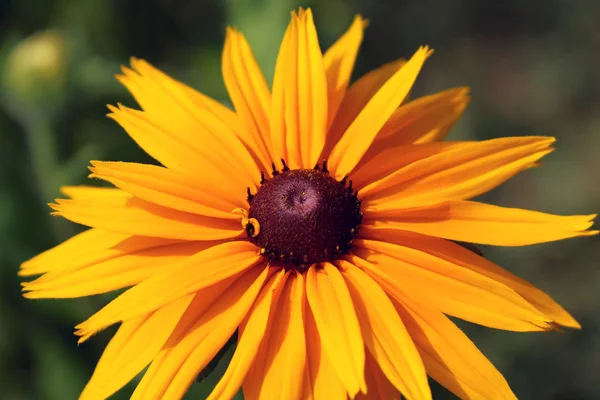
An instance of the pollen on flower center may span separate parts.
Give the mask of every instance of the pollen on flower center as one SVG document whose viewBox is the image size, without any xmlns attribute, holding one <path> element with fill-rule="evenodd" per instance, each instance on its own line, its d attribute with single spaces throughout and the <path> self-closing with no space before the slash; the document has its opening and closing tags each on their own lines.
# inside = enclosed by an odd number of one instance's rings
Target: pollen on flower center
<svg viewBox="0 0 600 400">
<path fill-rule="evenodd" d="M 339 182 L 329 175 L 324 161 L 322 168 L 290 170 L 285 166 L 281 172 L 274 170 L 272 179 L 264 179 L 256 194 L 247 194 L 250 205 L 248 217 L 256 219 L 261 227 L 257 235 L 253 224 L 246 225 L 246 230 L 250 241 L 260 248 L 260 252 L 271 262 L 302 271 L 314 263 L 333 260 L 348 251 L 358 231 L 362 218 L 357 192 L 352 189 L 351 181 L 346 186 L 346 178 Z"/>
</svg>

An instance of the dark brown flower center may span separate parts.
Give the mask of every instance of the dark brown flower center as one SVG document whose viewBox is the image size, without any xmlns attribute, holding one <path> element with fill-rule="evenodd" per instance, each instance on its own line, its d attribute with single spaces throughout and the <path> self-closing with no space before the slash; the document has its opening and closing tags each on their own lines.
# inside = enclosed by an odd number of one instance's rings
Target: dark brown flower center
<svg viewBox="0 0 600 400">
<path fill-rule="evenodd" d="M 256 219 L 261 227 L 255 236 L 255 227 L 249 223 L 246 228 L 250 241 L 260 248 L 260 252 L 271 262 L 302 271 L 314 263 L 334 260 L 349 250 L 360 226 L 362 218 L 357 192 L 353 190 L 351 181 L 346 186 L 346 178 L 339 182 L 329 175 L 324 162 L 322 168 L 294 170 L 290 170 L 286 167 L 280 172 L 274 170 L 272 179 L 264 179 L 256 194 L 248 194 L 250 206 L 248 217 Z"/>
</svg>

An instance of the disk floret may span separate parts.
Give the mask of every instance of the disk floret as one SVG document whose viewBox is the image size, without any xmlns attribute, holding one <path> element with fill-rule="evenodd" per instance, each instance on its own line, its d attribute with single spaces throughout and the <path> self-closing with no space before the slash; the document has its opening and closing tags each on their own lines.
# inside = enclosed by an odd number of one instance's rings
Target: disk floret
<svg viewBox="0 0 600 400">
<path fill-rule="evenodd" d="M 260 253 L 272 263 L 302 271 L 308 268 L 311 264 L 333 260 L 348 252 L 363 220 L 357 191 L 352 188 L 352 181 L 344 177 L 340 182 L 329 175 L 326 161 L 312 169 L 302 169 L 290 170 L 282 159 L 283 168 L 279 171 L 274 164 L 271 179 L 262 174 L 261 185 L 255 195 L 248 190 L 248 201 L 250 205 L 248 217 L 256 219 L 261 227 L 257 235 L 253 225 L 247 224 L 246 229 L 249 240 L 260 248 Z"/>
</svg>

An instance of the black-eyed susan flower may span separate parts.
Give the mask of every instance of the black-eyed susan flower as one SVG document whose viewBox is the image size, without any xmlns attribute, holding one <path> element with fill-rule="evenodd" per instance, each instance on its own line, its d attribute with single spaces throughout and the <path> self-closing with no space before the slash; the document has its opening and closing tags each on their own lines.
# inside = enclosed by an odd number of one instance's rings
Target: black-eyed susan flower
<svg viewBox="0 0 600 400">
<path fill-rule="evenodd" d="M 535 164 L 552 150 L 553 137 L 516 137 L 477 142 L 442 142 L 469 102 L 465 87 L 406 102 L 407 95 L 431 50 L 423 46 L 408 60 L 389 63 L 348 84 L 366 23 L 358 16 L 345 34 L 323 54 L 319 46 L 311 12 L 301 10 L 293 15 L 279 51 L 272 90 L 267 84 L 242 33 L 228 29 L 223 56 L 223 75 L 235 112 L 135 58 L 118 79 L 132 92 L 144 111 L 111 106 L 111 115 L 147 153 L 163 165 L 92 161 L 92 176 L 112 183 L 116 188 L 64 187 L 68 198 L 51 205 L 56 214 L 92 228 L 21 265 L 21 276 L 44 275 L 24 285 L 27 298 L 71 298 L 129 288 L 76 328 L 81 342 L 110 325 L 121 323 L 80 398 L 89 399 L 107 398 L 148 366 L 132 397 L 136 399 L 178 399 L 233 335 L 238 334 L 237 349 L 210 399 L 230 398 L 242 387 L 246 399 L 301 399 L 390 398 L 430 399 L 427 374 L 461 398 L 515 398 L 505 379 L 446 315 L 491 327 L 514 331 L 547 331 L 559 326 L 578 328 L 578 323 L 548 295 L 456 242 L 519 246 L 596 234 L 588 229 L 594 216 L 560 216 L 469 201 Z"/>
</svg>

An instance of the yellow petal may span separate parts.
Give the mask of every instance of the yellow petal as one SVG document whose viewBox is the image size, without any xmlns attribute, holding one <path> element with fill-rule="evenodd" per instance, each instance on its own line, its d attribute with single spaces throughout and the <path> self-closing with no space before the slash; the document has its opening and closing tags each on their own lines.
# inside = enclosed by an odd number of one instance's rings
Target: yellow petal
<svg viewBox="0 0 600 400">
<path fill-rule="evenodd" d="M 233 214 L 229 219 L 207 217 L 166 208 L 129 195 L 115 194 L 115 196 L 66 200 L 58 199 L 56 204 L 51 205 L 55 213 L 74 222 L 95 228 L 133 235 L 189 240 L 214 240 L 238 237 L 242 232 L 239 222 L 239 217 Z"/>
<path fill-rule="evenodd" d="M 169 168 L 175 169 L 192 171 L 199 168 L 199 161 L 193 151 L 164 132 L 159 128 L 148 121 L 143 112 L 127 108 L 121 105 L 117 108 L 109 105 L 108 107 L 111 112 L 107 116 L 117 122 L 140 147 L 148 154 L 163 165 Z"/>
<path fill-rule="evenodd" d="M 242 194 L 235 194 L 225 190 L 215 182 L 211 185 L 206 182 L 199 183 L 192 174 L 157 166 L 137 163 L 92 161 L 91 173 L 90 177 L 102 179 L 112 183 L 127 192 L 146 201 L 177 210 L 197 214 L 214 217 L 231 218 L 231 209 L 245 207 Z"/>
<path fill-rule="evenodd" d="M 247 130 L 243 126 L 236 113 L 218 102 L 161 72 L 143 60 L 132 59 L 132 63 L 136 71 L 123 67 L 124 74 L 117 77 L 132 93 L 141 106 L 148 112 L 168 119 L 185 110 L 191 116 L 201 115 L 206 112 L 215 117 L 219 123 L 226 126 L 225 133 L 220 137 L 225 137 L 232 132 L 245 146 L 249 154 L 256 156 L 254 152 L 255 146 Z M 186 153 L 194 153 L 186 144 L 185 137 L 182 142 L 174 141 L 154 126 L 152 133 L 140 132 L 128 132 L 141 147 L 166 166 L 170 167 L 184 163 L 182 159 Z M 189 135 L 189 139 L 193 141 L 194 135 Z M 259 160 L 255 158 L 255 163 L 259 166 Z M 190 118 L 184 116 L 183 121 Z M 232 144 L 237 147 L 237 143 Z"/>
<path fill-rule="evenodd" d="M 179 241 L 159 238 L 138 237 L 95 229 L 89 229 L 42 253 L 23 263 L 19 272 L 19 276 L 27 276 L 51 272 L 53 276 L 59 276 L 105 261 L 131 253 L 171 244 L 179 243 Z"/>
<path fill-rule="evenodd" d="M 203 157 L 203 153 L 200 153 L 160 127 L 152 114 L 131 109 L 119 104 L 119 108 L 108 106 L 112 113 L 107 116 L 118 122 L 141 148 L 166 167 L 173 169 L 186 171 L 194 174 L 200 183 L 206 181 L 210 182 L 219 181 L 233 192 L 243 192 L 250 181 L 244 175 L 232 174 L 230 169 L 225 159 L 213 156 L 209 157 Z"/>
<path fill-rule="evenodd" d="M 292 89 L 286 87 L 286 79 L 288 65 L 293 51 L 297 41 L 296 23 L 297 17 L 292 12 L 292 18 L 290 23 L 287 28 L 281 43 L 275 66 L 272 88 L 272 96 L 271 119 L 270 129 L 273 152 L 276 157 L 280 157 L 286 160 L 291 165 L 298 162 L 292 160 L 288 154 L 288 150 L 286 144 L 286 92 Z"/>
<path fill-rule="evenodd" d="M 171 267 L 210 246 L 211 242 L 187 242 L 167 245 L 126 253 L 73 270 L 48 273 L 34 281 L 23 284 L 25 290 L 29 292 L 23 295 L 28 298 L 68 298 L 95 295 L 135 285 L 164 270 Z"/>
<path fill-rule="evenodd" d="M 131 92 L 143 109 L 151 113 L 163 114 L 168 110 L 174 109 L 178 112 L 185 110 L 191 115 L 197 114 L 201 111 L 208 111 L 216 117 L 223 123 L 227 125 L 229 130 L 235 133 L 244 142 L 246 133 L 242 126 L 236 113 L 217 101 L 174 79 L 143 60 L 133 58 L 131 61 L 135 71 L 125 67 L 122 68 L 124 75 L 116 76 Z"/>
<path fill-rule="evenodd" d="M 310 379 L 311 379 L 309 373 L 308 361 L 307 360 L 303 373 L 303 385 L 301 398 L 305 400 L 314 400 L 314 395 L 311 382 Z M 341 395 L 340 399 L 345 399 L 345 397 Z M 307 355 L 308 359 L 309 355 Z"/>
<path fill-rule="evenodd" d="M 86 185 L 79 185 L 77 186 L 62 186 L 60 189 L 61 193 L 72 199 L 85 199 L 103 197 L 107 197 L 107 198 L 120 196 L 124 198 L 129 196 L 127 193 L 115 188 L 109 187 L 101 187 Z"/>
<path fill-rule="evenodd" d="M 412 58 L 381 87 L 348 128 L 340 140 L 333 149 L 329 157 L 329 164 L 335 178 L 341 178 L 354 169 L 373 141 L 377 133 L 408 94 L 419 72 L 429 53 L 428 47 L 421 47 Z"/>
<path fill-rule="evenodd" d="M 253 149 L 264 170 L 268 170 L 274 158 L 270 153 L 270 120 L 271 94 L 265 79 L 258 65 L 250 47 L 243 34 L 232 28 L 228 28 L 222 58 L 222 70 L 225 83 L 232 102 L 244 125 L 243 129 L 247 130 L 249 139 L 246 144 L 249 148 Z"/>
<path fill-rule="evenodd" d="M 196 138 L 200 143 L 202 157 L 209 159 L 214 154 L 218 155 L 225 163 L 223 173 L 227 174 L 228 180 L 242 180 L 246 186 L 253 184 L 257 184 L 260 180 L 260 168 L 249 151 L 230 129 L 228 125 L 207 111 L 201 110 L 195 115 L 201 127 Z M 213 174 L 214 168 L 204 172 Z M 199 175 L 203 177 L 203 173 Z"/>
<path fill-rule="evenodd" d="M 302 39 L 299 36 L 300 24 L 299 17 L 293 12 L 290 27 L 289 46 L 283 62 L 285 67 L 282 84 L 284 103 L 284 140 L 283 144 L 286 148 L 287 152 L 287 159 L 289 164 L 292 169 L 301 168 L 302 164 L 302 147 L 298 144 L 299 116 L 299 101 L 301 88 L 298 87 L 298 62 L 299 44 Z M 276 85 L 274 80 L 273 89 L 273 95 L 275 96 Z M 274 79 L 278 78 L 277 64 Z"/>
<path fill-rule="evenodd" d="M 505 379 L 459 328 L 440 312 L 432 309 L 428 309 L 407 300 L 401 304 L 396 302 L 396 307 L 420 353 L 429 375 L 460 398 L 467 399 L 489 399 L 516 400 L 516 396 L 512 392 Z"/>
<path fill-rule="evenodd" d="M 146 113 L 143 114 L 150 118 L 165 132 L 187 147 L 197 152 L 206 153 L 206 148 L 209 142 L 212 153 L 221 152 L 225 154 L 235 151 L 243 163 L 248 154 L 235 132 L 240 125 L 230 118 L 233 113 L 225 111 L 223 106 L 219 106 L 213 101 L 156 69 L 143 60 L 132 58 L 131 62 L 135 71 L 124 67 L 122 75 L 116 77 L 130 89 Z M 214 120 L 208 125 L 215 125 L 220 127 L 220 132 L 211 132 L 206 122 Z M 217 145 L 224 139 L 230 146 Z M 214 154 L 206 154 L 210 157 Z"/>
<path fill-rule="evenodd" d="M 456 123 L 464 111 L 469 101 L 468 88 L 456 88 L 420 98 L 403 105 L 394 112 L 379 132 L 370 148 L 365 154 L 356 168 L 359 169 L 362 165 L 387 149 L 403 145 L 425 143 L 444 140 L 452 126 Z"/>
<path fill-rule="evenodd" d="M 189 306 L 176 322 L 176 324 L 168 338 L 161 346 L 151 360 L 153 363 L 136 389 L 136 397 L 150 389 L 164 389 L 164 385 L 152 386 L 150 378 L 160 371 L 160 367 L 164 362 L 165 357 L 168 355 L 168 349 L 171 349 L 179 344 L 183 337 L 191 333 L 190 327 L 208 314 L 212 313 L 211 309 L 224 305 L 218 301 L 223 297 L 223 293 L 231 293 L 234 284 L 241 279 L 239 275 L 222 281 L 216 284 L 189 295 L 192 299 Z M 230 337 L 228 336 L 225 341 Z"/>
<path fill-rule="evenodd" d="M 354 187 L 358 189 L 360 193 L 361 199 L 364 198 L 363 193 L 366 187 L 372 184 L 383 180 L 392 174 L 412 164 L 429 158 L 437 155 L 442 152 L 448 151 L 462 144 L 458 142 L 435 142 L 419 145 L 405 145 L 387 149 L 377 155 L 377 157 L 370 160 L 359 166 L 351 175 Z"/>
<path fill-rule="evenodd" d="M 452 240 L 474 243 L 504 246 L 521 246 L 547 242 L 580 236 L 596 235 L 599 231 L 588 231 L 596 215 L 561 216 L 514 208 L 507 208 L 475 202 L 463 201 L 447 201 L 440 204 L 413 210 L 383 211 L 371 211 L 365 212 L 364 224 L 377 229 L 387 228 L 411 231 Z"/>
<path fill-rule="evenodd" d="M 415 346 L 399 316 L 390 300 L 381 288 L 365 273 L 347 261 L 339 260 L 335 263 L 342 269 L 342 273 L 352 297 L 361 328 L 364 341 L 367 348 L 391 383 L 404 395 L 410 399 L 431 399 L 431 395 L 424 366 Z"/>
<path fill-rule="evenodd" d="M 123 322 L 105 349 L 90 380 L 81 394 L 80 400 L 104 399 L 110 396 L 131 380 L 154 359 L 171 334 L 192 300 L 193 295 L 189 295 L 171 303 L 151 314 L 142 316 Z"/>
<path fill-rule="evenodd" d="M 126 85 L 144 109 L 149 112 L 163 114 L 172 107 L 182 107 L 177 96 L 171 96 L 172 92 L 179 93 L 182 97 L 182 102 L 191 115 L 198 115 L 207 111 L 218 119 L 220 123 L 226 125 L 227 132 L 231 132 L 243 143 L 258 165 L 262 164 L 261 159 L 256 152 L 257 147 L 249 130 L 245 128 L 237 114 L 219 102 L 172 78 L 142 60 L 133 59 L 132 62 L 137 70 L 136 73 L 124 67 L 125 76 L 118 76 L 119 80 Z M 180 153 L 172 153 L 172 157 L 177 158 Z M 250 60 L 246 57 L 245 61 Z"/>
<path fill-rule="evenodd" d="M 367 23 L 360 15 L 356 15 L 350 28 L 324 53 L 323 60 L 327 82 L 328 112 L 328 119 L 327 128 L 331 125 L 338 109 L 346 93 L 351 77 L 355 62 Z"/>
<path fill-rule="evenodd" d="M 306 336 L 307 360 L 304 393 L 306 398 L 340 400 L 345 400 L 349 397 L 345 388 L 339 376 L 330 359 L 323 348 L 322 340 L 318 330 L 313 312 L 309 308 L 306 312 L 305 324 Z"/>
<path fill-rule="evenodd" d="M 355 400 L 402 400 L 399 392 L 386 377 L 373 357 L 367 352 L 365 363 L 365 372 L 367 388 L 367 393 L 365 394 L 359 393 Z"/>
<path fill-rule="evenodd" d="M 368 200 L 370 209 L 392 209 L 416 207 L 438 203 L 445 200 L 465 200 L 491 190 L 525 169 L 529 168 L 541 158 L 550 152 L 554 138 L 542 137 L 517 137 L 496 139 L 480 142 L 453 143 L 439 153 L 414 162 L 391 173 L 378 181 L 371 183 L 361 190 L 362 197 Z M 384 151 L 372 160 L 375 164 L 379 158 L 389 159 L 408 150 L 399 146 L 393 151 Z"/>
<path fill-rule="evenodd" d="M 278 301 L 283 286 L 284 270 L 280 269 L 269 279 L 261 290 L 260 294 L 245 318 L 240 325 L 238 343 L 234 354 L 224 374 L 211 393 L 208 400 L 233 398 L 240 388 L 256 356 L 262 339 L 267 329 L 267 325 L 271 312 Z"/>
<path fill-rule="evenodd" d="M 154 68 L 144 61 L 135 58 L 131 61 L 135 71 L 123 67 L 124 75 L 117 77 L 123 82 L 139 81 L 138 85 L 145 85 L 143 95 L 136 97 L 146 112 L 142 114 L 166 134 L 215 165 L 239 170 L 240 174 L 251 174 L 256 171 L 241 166 L 251 167 L 255 163 L 245 147 L 232 129 L 233 127 L 207 108 L 199 108 L 180 84 Z M 232 163 L 232 158 L 238 162 Z"/>
<path fill-rule="evenodd" d="M 213 358 L 236 330 L 254 302 L 267 277 L 268 269 L 265 265 L 249 271 L 233 283 L 230 288 L 221 294 L 211 306 L 199 313 L 192 303 L 172 334 L 150 366 L 134 393 L 132 399 L 155 400 L 180 400 L 201 371 Z M 197 302 L 204 302 L 200 297 Z"/>
<path fill-rule="evenodd" d="M 323 58 L 319 45 L 311 10 L 305 11 L 301 9 L 298 14 L 292 13 L 292 20 L 282 43 L 276 66 L 273 87 L 273 103 L 271 132 L 273 132 L 274 148 L 275 152 L 285 158 L 291 168 L 311 168 L 317 163 L 324 144 L 327 119 L 327 85 L 323 63 Z M 288 149 L 284 154 L 283 148 Z"/>
<path fill-rule="evenodd" d="M 358 321 L 348 289 L 338 269 L 329 263 L 325 263 L 320 267 L 311 267 L 307 273 L 306 291 L 309 304 L 315 319 L 322 347 L 336 372 L 346 388 L 348 395 L 352 398 L 360 391 L 365 393 L 366 389 L 364 378 L 364 346 Z"/>
<path fill-rule="evenodd" d="M 195 292 L 242 273 L 258 263 L 260 259 L 255 246 L 245 241 L 224 243 L 209 248 L 155 275 L 126 291 L 83 323 L 78 325 L 76 334 L 81 336 L 80 343 L 86 340 L 93 334 L 117 322 L 126 320 L 155 310 L 187 294 Z"/>
<path fill-rule="evenodd" d="M 397 109 L 383 127 L 376 137 L 376 142 L 385 139 L 394 139 L 390 142 L 395 145 L 417 143 L 423 143 L 443 140 L 452 126 L 465 109 L 469 99 L 468 93 L 469 89 L 465 87 L 461 87 L 447 90 L 411 101 Z"/>
<path fill-rule="evenodd" d="M 361 77 L 349 87 L 345 94 L 341 104 L 338 109 L 333 122 L 329 128 L 327 135 L 326 142 L 322 155 L 323 158 L 327 159 L 331 151 L 347 129 L 366 105 L 377 92 L 406 62 L 403 58 L 383 65 L 369 72 Z"/>
<path fill-rule="evenodd" d="M 163 72 L 154 67 L 143 59 L 132 58 L 131 63 L 133 70 L 127 67 L 122 67 L 123 74 L 116 77 L 132 94 L 137 101 L 144 110 L 156 114 L 160 114 L 167 111 L 175 113 L 185 119 L 190 119 L 193 112 L 207 107 L 204 103 L 203 99 L 205 96 L 198 93 L 199 96 L 192 96 L 192 92 L 197 92 L 186 85 L 172 78 Z"/>
<path fill-rule="evenodd" d="M 478 255 L 451 241 L 411 232 L 395 230 L 372 230 L 364 227 L 361 231 L 361 235 L 367 238 L 393 243 L 412 248 L 432 255 L 500 282 L 516 292 L 546 316 L 557 324 L 573 328 L 580 328 L 579 323 L 566 311 L 549 296 L 526 281 L 509 272 L 483 257 Z"/>
<path fill-rule="evenodd" d="M 301 274 L 294 272 L 288 272 L 289 276 L 285 282 L 281 295 L 270 316 L 267 331 L 262 340 L 254 362 L 245 379 L 243 385 L 244 397 L 250 399 L 275 399 L 300 400 L 302 395 L 304 373 L 306 362 L 306 354 L 304 324 L 304 280 Z"/>
<path fill-rule="evenodd" d="M 495 328 L 516 331 L 536 331 L 552 329 L 548 318 L 537 310 L 513 290 L 499 282 L 468 269 L 412 248 L 371 240 L 355 240 L 356 247 L 352 252 L 359 257 L 350 260 L 363 269 L 383 286 L 392 295 L 403 293 L 419 302 L 426 304 L 447 314 L 475 323 Z"/>
</svg>

